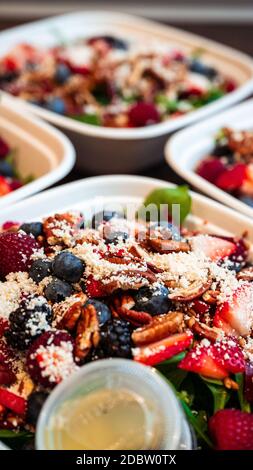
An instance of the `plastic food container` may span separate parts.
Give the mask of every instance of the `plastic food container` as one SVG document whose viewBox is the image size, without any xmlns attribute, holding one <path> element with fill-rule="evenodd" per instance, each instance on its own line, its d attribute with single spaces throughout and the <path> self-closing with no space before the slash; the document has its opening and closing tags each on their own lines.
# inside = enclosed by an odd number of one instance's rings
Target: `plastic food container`
<svg viewBox="0 0 253 470">
<path fill-rule="evenodd" d="M 178 129 L 195 122 L 234 104 L 249 95 L 253 89 L 253 61 L 246 55 L 214 42 L 174 28 L 165 26 L 133 16 L 109 12 L 79 12 L 32 23 L 0 33 L 0 55 L 4 54 L 17 43 L 24 42 L 41 45 L 51 46 L 63 41 L 70 41 L 82 37 L 109 33 L 132 39 L 142 37 L 144 42 L 151 39 L 165 41 L 190 53 L 200 47 L 204 52 L 204 57 L 221 71 L 231 77 L 235 77 L 239 85 L 237 89 L 220 99 L 198 110 L 177 118 L 161 123 L 143 128 L 123 129 L 104 128 L 81 123 L 74 120 L 26 103 L 22 99 L 18 102 L 61 129 L 70 137 L 77 150 L 77 165 L 82 170 L 97 173 L 133 172 L 159 162 L 162 158 L 164 146 L 168 136 Z"/>
<path fill-rule="evenodd" d="M 197 164 L 208 154 L 214 145 L 214 138 L 218 130 L 225 126 L 240 130 L 253 130 L 253 100 L 251 99 L 220 114 L 201 123 L 191 127 L 178 133 L 167 142 L 165 149 L 165 157 L 168 163 L 173 169 L 179 175 L 201 191 L 240 212 L 252 218 L 253 216 L 253 208 L 242 202 L 226 192 L 220 189 L 194 172 Z"/>
<path fill-rule="evenodd" d="M 190 430 L 174 392 L 167 382 L 153 369 L 130 360 L 118 359 L 101 360 L 84 366 L 68 380 L 65 381 L 54 390 L 45 404 L 38 423 L 36 437 L 36 447 L 40 450 L 64 450 L 59 447 L 61 438 L 52 431 L 56 419 L 61 420 L 60 410 L 62 406 L 70 407 L 75 405 L 81 399 L 86 398 L 95 393 L 109 391 L 113 400 L 113 392 L 122 391 L 129 392 L 138 398 L 140 409 L 144 417 L 144 426 L 143 449 L 174 449 L 188 450 L 192 449 L 192 442 Z M 101 414 L 97 405 L 89 406 L 89 411 L 84 412 L 83 418 L 92 421 Z M 152 441 L 156 441 L 157 447 L 152 446 Z"/>
<path fill-rule="evenodd" d="M 22 222 L 28 220 L 37 220 L 51 213 L 72 209 L 81 210 L 86 216 L 102 201 L 111 206 L 117 203 L 124 204 L 132 202 L 137 208 L 149 192 L 157 188 L 173 187 L 174 185 L 165 181 L 145 177 L 131 176 L 116 175 L 112 176 L 102 176 L 89 178 L 55 188 L 32 197 L 25 201 L 21 201 L 12 207 L 1 210 L 0 217 L 0 225 L 7 220 L 13 220 Z M 192 192 L 192 209 L 191 214 L 187 219 L 187 225 L 193 228 L 197 227 L 207 232 L 212 232 L 216 234 L 227 235 L 231 234 L 240 235 L 247 229 L 249 242 L 253 243 L 253 220 L 230 209 L 202 195 Z M 54 393 L 58 394 L 59 386 L 57 386 Z"/>
<path fill-rule="evenodd" d="M 15 152 L 15 160 L 18 171 L 23 177 L 31 175 L 35 178 L 33 181 L 18 189 L 4 196 L 0 196 L 0 210 L 5 207 L 9 208 L 11 204 L 42 190 L 63 178 L 73 167 L 75 159 L 75 151 L 73 146 L 69 140 L 61 133 L 47 124 L 38 119 L 31 116 L 23 111 L 16 111 L 16 100 L 13 98 L 8 98 L 1 95 L 0 104 L 0 134 Z"/>
</svg>

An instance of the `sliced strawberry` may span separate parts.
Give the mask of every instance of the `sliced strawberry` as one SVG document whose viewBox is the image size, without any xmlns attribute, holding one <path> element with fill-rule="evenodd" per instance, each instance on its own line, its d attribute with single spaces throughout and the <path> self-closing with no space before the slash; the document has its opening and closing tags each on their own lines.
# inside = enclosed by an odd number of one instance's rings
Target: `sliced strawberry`
<svg viewBox="0 0 253 470">
<path fill-rule="evenodd" d="M 222 450 L 253 450 L 253 414 L 234 409 L 224 409 L 216 412 L 209 421 L 209 430 L 212 438 L 217 449 Z"/>
<path fill-rule="evenodd" d="M 226 336 L 237 336 L 234 329 L 230 326 L 230 324 L 225 321 L 220 315 L 218 311 L 216 311 L 213 321 L 213 326 L 222 329 Z"/>
<path fill-rule="evenodd" d="M 220 188 L 226 191 L 233 191 L 240 188 L 247 177 L 247 172 L 246 174 L 247 166 L 244 164 L 238 163 L 233 167 L 229 169 L 228 169 L 219 176 L 218 177 L 215 183 Z"/>
<path fill-rule="evenodd" d="M 152 366 L 166 360 L 183 351 L 188 348 L 192 344 L 193 336 L 191 332 L 185 332 L 183 333 L 176 334 L 159 341 L 150 344 L 133 350 L 134 360 L 141 363 Z"/>
<path fill-rule="evenodd" d="M 0 177 L 0 196 L 3 196 L 11 192 L 12 191 L 9 183 L 5 177 L 1 176 Z"/>
<path fill-rule="evenodd" d="M 101 297 L 105 296 L 105 293 L 103 285 L 100 280 L 95 280 L 92 275 L 90 275 L 87 280 L 86 285 L 86 290 L 89 297 Z"/>
<path fill-rule="evenodd" d="M 200 234 L 201 235 L 194 236 L 191 240 L 192 250 L 196 252 L 201 252 L 205 254 L 209 258 L 213 261 L 217 261 L 225 258 L 231 255 L 236 249 L 236 245 L 232 242 L 219 237 Z"/>
<path fill-rule="evenodd" d="M 32 236 L 25 234 L 17 232 L 4 232 L 0 234 L 0 278 L 3 278 L 11 272 L 26 271 L 28 270 L 31 264 L 31 257 L 34 252 L 40 248 L 40 247 L 36 240 Z"/>
<path fill-rule="evenodd" d="M 19 415 L 24 415 L 26 410 L 26 400 L 23 398 L 13 393 L 6 389 L 2 388 L 0 388 L 0 404 L 18 414 Z"/>
<path fill-rule="evenodd" d="M 209 378 L 218 379 L 223 379 L 229 375 L 225 368 L 218 364 L 214 357 L 212 353 L 211 345 L 206 347 L 202 342 L 193 347 L 187 354 L 184 359 L 180 362 L 179 367 L 181 369 L 197 373 Z"/>
<path fill-rule="evenodd" d="M 222 162 L 222 161 L 216 158 L 209 158 L 202 161 L 197 168 L 196 171 L 199 175 L 208 181 L 214 184 L 220 174 L 221 175 L 226 169 L 225 166 Z"/>
<path fill-rule="evenodd" d="M 245 371 L 245 361 L 242 349 L 239 345 L 238 341 L 235 339 L 224 339 L 226 340 L 218 341 L 211 345 L 211 350 L 214 358 L 216 362 L 230 373 L 241 373 Z"/>
<path fill-rule="evenodd" d="M 208 304 L 202 300 L 196 299 L 191 302 L 190 303 L 190 308 L 191 308 L 195 311 L 197 315 L 202 316 L 203 316 L 209 313 L 210 311 L 210 304 Z"/>
<path fill-rule="evenodd" d="M 244 336 L 249 335 L 253 326 L 253 283 L 245 283 L 236 290 L 232 296 L 232 298 L 219 305 L 216 311 L 214 319 L 214 326 L 221 326 L 223 323 L 228 325 L 232 330 L 231 332 L 236 335 L 240 335 Z"/>
</svg>

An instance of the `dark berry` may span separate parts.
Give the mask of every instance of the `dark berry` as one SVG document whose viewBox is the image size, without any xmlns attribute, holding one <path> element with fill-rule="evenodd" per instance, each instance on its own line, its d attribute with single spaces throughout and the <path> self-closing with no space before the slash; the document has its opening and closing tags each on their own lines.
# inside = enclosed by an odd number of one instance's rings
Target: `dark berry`
<svg viewBox="0 0 253 470">
<path fill-rule="evenodd" d="M 242 202 L 248 205 L 253 208 L 253 197 L 247 196 L 240 196 L 239 198 L 241 202 Z"/>
<path fill-rule="evenodd" d="M 134 310 L 139 311 L 143 311 L 154 315 L 166 313 L 170 310 L 171 306 L 171 302 L 168 297 L 169 292 L 167 288 L 161 284 L 157 286 L 145 287 L 140 288 L 138 292 L 135 295 L 135 303 Z"/>
<path fill-rule="evenodd" d="M 9 153 L 10 153 L 10 149 L 6 142 L 0 137 L 0 159 L 6 158 Z"/>
<path fill-rule="evenodd" d="M 70 69 L 64 64 L 59 64 L 57 67 L 55 74 L 55 80 L 60 84 L 62 84 L 66 82 L 66 79 L 67 81 L 71 74 L 71 73 Z"/>
<path fill-rule="evenodd" d="M 60 97 L 56 97 L 51 99 L 46 103 L 45 107 L 49 110 L 58 114 L 64 114 L 66 110 L 66 107 L 64 102 L 63 99 L 59 98 Z"/>
<path fill-rule="evenodd" d="M 129 236 L 127 232 L 117 231 L 112 231 L 108 233 L 107 233 L 105 238 L 105 242 L 109 244 L 112 243 L 112 244 L 116 244 L 120 241 L 124 241 L 128 239 Z"/>
<path fill-rule="evenodd" d="M 124 214 L 114 211 L 105 210 L 97 213 L 92 217 L 92 228 L 97 229 L 99 225 L 103 223 L 103 222 L 107 222 L 111 220 L 113 218 L 124 218 Z"/>
<path fill-rule="evenodd" d="M 36 425 L 43 405 L 48 396 L 48 393 L 40 391 L 41 392 L 33 392 L 29 397 L 27 403 L 27 412 L 26 416 L 27 422 L 35 427 Z"/>
<path fill-rule="evenodd" d="M 54 275 L 66 281 L 71 283 L 75 283 L 79 281 L 83 274 L 84 268 L 84 262 L 77 257 L 71 253 L 67 251 L 63 251 L 54 258 L 52 266 L 52 270 Z"/>
<path fill-rule="evenodd" d="M 58 303 L 62 301 L 67 297 L 71 296 L 73 292 L 73 290 L 71 286 L 66 282 L 62 280 L 55 278 L 47 285 L 47 286 L 45 290 L 45 296 L 48 300 L 53 302 Z"/>
<path fill-rule="evenodd" d="M 103 350 L 104 357 L 114 357 L 131 358 L 132 356 L 131 348 L 132 344 L 131 339 L 131 332 L 129 323 L 123 320 L 117 319 L 113 319 L 107 322 L 101 329 L 100 332 L 101 337 L 99 345 L 100 353 L 100 357 Z"/>
<path fill-rule="evenodd" d="M 87 301 L 87 304 L 90 304 L 94 306 L 96 310 L 98 317 L 99 321 L 99 325 L 102 326 L 111 319 L 111 312 L 108 306 L 104 303 L 100 301 L 93 299 L 91 299 Z"/>
<path fill-rule="evenodd" d="M 43 233 L 43 224 L 40 222 L 32 222 L 30 223 L 24 223 L 20 226 L 19 230 L 21 230 L 28 234 L 30 234 L 34 236 L 36 238 L 42 235 Z"/>
<path fill-rule="evenodd" d="M 3 386 L 8 386 L 12 384 L 12 383 L 16 381 L 16 377 L 10 366 L 6 363 L 2 362 L 0 362 L 0 386 L 5 385 Z"/>
<path fill-rule="evenodd" d="M 89 39 L 88 44 L 92 44 L 91 45 L 98 41 L 104 41 L 111 47 L 117 49 L 126 50 L 128 49 L 128 45 L 127 42 L 119 38 L 113 36 L 107 35 L 103 35 L 105 36 L 99 36 L 93 37 Z"/>
<path fill-rule="evenodd" d="M 0 160 L 0 175 L 6 177 L 13 177 L 14 175 L 14 171 L 13 167 L 10 163 L 5 160 Z"/>
<path fill-rule="evenodd" d="M 215 78 L 217 75 L 217 70 L 213 67 L 207 65 L 200 61 L 196 59 L 195 59 L 190 63 L 189 68 L 192 72 L 200 74 L 204 76 L 205 76 L 211 80 Z"/>
<path fill-rule="evenodd" d="M 8 344 L 17 349 L 22 350 L 26 349 L 32 342 L 35 339 L 50 328 L 52 317 L 51 309 L 44 297 L 32 297 L 23 301 L 18 309 L 11 313 L 9 317 L 9 328 L 5 333 Z"/>
<path fill-rule="evenodd" d="M 197 174 L 201 176 L 203 178 L 212 183 L 215 183 L 217 179 L 221 174 L 225 172 L 226 168 L 223 162 L 220 160 L 216 158 L 207 158 L 203 160 L 202 160 L 198 166 L 196 170 Z"/>
<path fill-rule="evenodd" d="M 39 259 L 34 261 L 29 271 L 29 275 L 33 280 L 33 281 L 37 283 L 41 282 L 44 278 L 50 276 L 52 269 L 52 263 L 50 260 L 46 259 Z"/>
</svg>

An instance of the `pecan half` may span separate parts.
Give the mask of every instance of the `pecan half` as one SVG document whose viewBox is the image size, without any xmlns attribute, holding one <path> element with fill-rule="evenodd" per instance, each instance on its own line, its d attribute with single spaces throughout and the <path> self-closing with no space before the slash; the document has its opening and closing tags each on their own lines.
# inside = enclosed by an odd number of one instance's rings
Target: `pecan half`
<svg viewBox="0 0 253 470">
<path fill-rule="evenodd" d="M 186 288 L 176 288 L 174 292 L 170 293 L 168 296 L 171 300 L 176 301 L 189 301 L 201 296 L 210 286 L 213 280 L 209 279 L 205 282 L 201 280 L 197 280 L 193 282 L 192 282 L 190 286 Z"/>
<path fill-rule="evenodd" d="M 98 345 L 100 338 L 99 321 L 97 313 L 95 307 L 91 304 L 86 304 L 82 309 L 77 326 L 77 334 L 75 340 L 75 356 L 77 360 L 81 361 L 85 359 L 89 353 L 92 347 L 96 347 Z"/>
<path fill-rule="evenodd" d="M 144 271 L 136 269 L 127 269 L 123 271 L 119 271 L 114 273 L 114 277 L 117 278 L 107 282 L 103 283 L 104 290 L 107 295 L 109 295 L 116 291 L 117 289 L 126 290 L 132 289 L 136 290 L 145 285 L 147 285 L 147 280 L 151 284 L 157 281 L 155 274 L 148 268 Z"/>
<path fill-rule="evenodd" d="M 232 150 L 245 157 L 253 155 L 253 136 L 252 132 L 246 131 L 239 131 L 235 130 L 235 131 L 228 128 L 224 128 L 223 131 L 224 135 L 227 137 L 228 141 L 228 145 Z"/>
<path fill-rule="evenodd" d="M 188 252 L 190 251 L 190 247 L 188 243 L 186 242 L 174 240 L 169 240 L 165 239 L 165 240 L 161 239 L 157 239 L 149 238 L 148 242 L 151 248 L 158 253 L 167 254 L 174 252 L 178 253 L 179 252 Z"/>
<path fill-rule="evenodd" d="M 203 297 L 202 295 L 204 301 L 209 304 L 215 304 L 217 303 L 217 299 L 220 293 L 218 290 L 214 290 L 216 291 L 209 289 L 211 290 L 205 290 L 207 291 L 203 293 Z"/>
<path fill-rule="evenodd" d="M 79 229 L 82 218 L 80 214 L 72 213 L 64 213 L 60 214 L 56 214 L 52 217 L 46 218 L 43 223 L 43 229 L 47 243 L 50 245 L 62 245 L 71 246 L 71 241 L 74 233 Z"/>
<path fill-rule="evenodd" d="M 247 281 L 253 281 L 253 266 L 249 266 L 242 269 L 237 275 L 237 279 Z"/>
<path fill-rule="evenodd" d="M 111 309 L 112 309 L 113 316 L 121 318 L 129 322 L 135 326 L 139 326 L 150 323 L 152 320 L 152 316 L 146 312 L 136 311 L 132 309 L 134 307 L 135 303 L 132 296 L 128 295 L 122 295 L 124 296 L 114 298 L 114 301 Z"/>
<path fill-rule="evenodd" d="M 220 338 L 222 334 L 222 330 L 218 328 L 214 327 L 210 327 L 203 323 L 199 322 L 192 317 L 187 323 L 188 327 L 195 333 L 202 338 L 205 338 L 213 342 Z"/>
<path fill-rule="evenodd" d="M 72 331 L 75 327 L 81 315 L 83 306 L 87 300 L 87 296 L 81 292 L 82 293 L 75 294 L 63 301 L 57 304 L 54 304 L 52 309 L 53 311 L 53 325 L 59 328 L 68 329 L 66 330 Z"/>
<path fill-rule="evenodd" d="M 184 316 L 182 312 L 175 311 L 153 317 L 151 322 L 147 325 L 143 327 L 136 329 L 132 334 L 132 339 L 136 346 L 147 344 L 154 342 L 162 339 L 166 337 L 171 334 L 177 333 L 182 331 L 184 326 Z"/>
</svg>

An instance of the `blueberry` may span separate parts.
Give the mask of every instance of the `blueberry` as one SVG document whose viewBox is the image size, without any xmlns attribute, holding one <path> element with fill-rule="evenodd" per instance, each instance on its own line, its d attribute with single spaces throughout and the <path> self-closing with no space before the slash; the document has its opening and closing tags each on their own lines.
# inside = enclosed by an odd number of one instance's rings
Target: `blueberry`
<svg viewBox="0 0 253 470">
<path fill-rule="evenodd" d="M 5 160 L 1 160 L 0 163 L 0 175 L 6 177 L 13 177 L 14 175 L 14 170 L 11 164 Z"/>
<path fill-rule="evenodd" d="M 153 287 L 143 287 L 139 289 L 135 296 L 135 303 L 134 310 L 147 312 L 153 315 L 161 314 L 166 313 L 170 310 L 171 306 L 171 302 L 168 298 L 169 291 L 165 286 L 161 285 Z"/>
<path fill-rule="evenodd" d="M 238 199 L 240 199 L 240 201 L 248 205 L 253 208 L 253 198 L 248 196 L 242 196 Z"/>
<path fill-rule="evenodd" d="M 70 77 L 71 73 L 70 69 L 64 64 L 59 64 L 57 67 L 55 74 L 55 80 L 60 84 L 61 84 L 65 83 L 68 78 Z"/>
<path fill-rule="evenodd" d="M 66 110 L 66 109 L 64 101 L 60 98 L 58 97 L 56 97 L 51 99 L 46 103 L 45 107 L 49 110 L 58 114 L 64 114 Z"/>
<path fill-rule="evenodd" d="M 103 222 L 107 222 L 111 220 L 113 218 L 124 218 L 124 215 L 125 214 L 114 211 L 105 210 L 97 213 L 92 217 L 92 228 L 96 228 L 95 229 Z"/>
<path fill-rule="evenodd" d="M 36 238 L 42 235 L 43 233 L 43 224 L 40 222 L 33 222 L 29 223 L 24 223 L 20 226 L 19 230 L 21 230 L 28 234 L 31 234 Z"/>
<path fill-rule="evenodd" d="M 55 257 L 53 262 L 52 269 L 55 276 L 64 280 L 71 283 L 74 283 L 79 281 L 83 274 L 84 268 L 84 262 L 77 257 L 71 253 L 67 251 L 63 251 Z"/>
<path fill-rule="evenodd" d="M 129 236 L 128 233 L 120 231 L 111 231 L 105 238 L 105 242 L 109 244 L 109 243 L 116 244 L 121 240 L 123 241 L 127 240 Z"/>
<path fill-rule="evenodd" d="M 51 272 L 52 262 L 48 260 L 39 259 L 34 261 L 29 271 L 29 275 L 31 279 L 32 278 L 34 282 L 38 283 L 42 281 L 45 277 L 50 276 Z"/>
<path fill-rule="evenodd" d="M 72 295 L 73 291 L 72 287 L 66 282 L 56 278 L 54 278 L 47 286 L 45 290 L 45 297 L 50 301 L 58 303 L 64 300 L 68 297 Z"/>
<path fill-rule="evenodd" d="M 42 392 L 33 392 L 29 397 L 27 403 L 27 415 L 26 413 L 27 422 L 35 427 L 37 422 L 43 405 L 48 396 L 48 393 L 44 392 L 40 391 Z"/>
<path fill-rule="evenodd" d="M 128 49 L 128 45 L 127 42 L 119 38 L 112 36 L 108 35 L 105 35 L 101 36 L 97 36 L 93 38 L 91 38 L 89 42 L 92 43 L 97 40 L 102 40 L 106 42 L 111 47 L 117 49 L 126 50 Z"/>
<path fill-rule="evenodd" d="M 217 75 L 217 70 L 213 67 L 207 65 L 200 61 L 196 59 L 195 59 L 190 63 L 189 68 L 192 72 L 200 74 L 205 76 L 210 79 L 214 79 Z"/>
<path fill-rule="evenodd" d="M 111 319 L 111 312 L 108 306 L 104 303 L 100 301 L 93 299 L 91 299 L 87 301 L 86 305 L 89 304 L 93 305 L 95 308 L 98 316 L 99 322 L 99 326 L 103 326 L 105 323 Z"/>
</svg>

